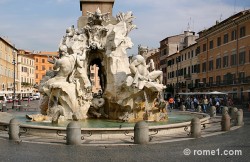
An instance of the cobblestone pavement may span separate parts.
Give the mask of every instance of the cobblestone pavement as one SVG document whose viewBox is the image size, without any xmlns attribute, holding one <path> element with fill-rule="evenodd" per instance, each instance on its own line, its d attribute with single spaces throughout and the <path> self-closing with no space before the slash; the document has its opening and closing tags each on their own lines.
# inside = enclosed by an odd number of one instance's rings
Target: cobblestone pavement
<svg viewBox="0 0 250 162">
<path fill-rule="evenodd" d="M 250 112 L 244 111 L 244 126 L 238 129 L 225 133 L 217 135 L 181 141 L 143 145 L 120 145 L 112 146 L 106 145 L 100 146 L 91 146 L 87 145 L 75 146 L 68 146 L 63 144 L 51 143 L 50 144 L 46 143 L 12 142 L 6 139 L 0 138 L 0 161 L 14 161 L 12 162 L 21 161 L 44 161 L 48 162 L 65 161 L 72 161 L 76 162 L 81 161 L 109 161 L 113 162 L 120 161 L 141 161 L 145 162 L 150 161 L 203 161 L 249 161 L 250 155 L 249 156 L 250 148 Z"/>
</svg>

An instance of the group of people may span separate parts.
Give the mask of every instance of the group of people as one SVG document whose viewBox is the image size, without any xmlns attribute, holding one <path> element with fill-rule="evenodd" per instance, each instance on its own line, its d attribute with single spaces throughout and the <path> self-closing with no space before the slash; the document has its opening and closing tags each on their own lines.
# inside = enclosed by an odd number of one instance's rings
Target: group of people
<svg viewBox="0 0 250 162">
<path fill-rule="evenodd" d="M 221 106 L 226 105 L 230 102 L 230 99 L 226 100 L 226 98 L 220 98 L 217 96 L 208 96 L 205 95 L 201 96 L 188 96 L 185 98 L 183 98 L 179 96 L 174 97 L 170 97 L 167 101 L 168 103 L 168 107 L 170 111 L 174 108 L 180 108 L 181 105 L 185 105 L 186 109 L 188 109 L 194 111 L 198 109 L 198 106 L 201 106 L 202 110 L 202 112 L 207 113 L 209 107 L 214 106 L 215 106 L 218 113 L 221 112 Z"/>
</svg>

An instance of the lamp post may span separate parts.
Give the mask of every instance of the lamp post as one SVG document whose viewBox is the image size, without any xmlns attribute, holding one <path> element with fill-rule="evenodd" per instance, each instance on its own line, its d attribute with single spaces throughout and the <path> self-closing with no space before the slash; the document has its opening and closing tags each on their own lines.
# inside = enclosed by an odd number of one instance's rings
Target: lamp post
<svg viewBox="0 0 250 162">
<path fill-rule="evenodd" d="M 16 94 L 15 87 L 16 89 L 15 84 L 15 74 L 16 76 L 15 71 L 15 64 L 16 66 L 15 53 L 17 51 L 13 50 L 13 62 L 12 62 L 14 69 L 13 83 L 13 102 L 12 109 L 16 108 L 15 107 L 15 92 Z"/>
<path fill-rule="evenodd" d="M 179 91 L 179 69 L 178 65 L 180 60 L 179 57 L 178 53 L 179 54 L 178 46 L 177 44 L 177 53 L 176 51 L 177 57 L 176 61 L 177 65 L 177 77 L 176 90 L 177 95 Z"/>
</svg>

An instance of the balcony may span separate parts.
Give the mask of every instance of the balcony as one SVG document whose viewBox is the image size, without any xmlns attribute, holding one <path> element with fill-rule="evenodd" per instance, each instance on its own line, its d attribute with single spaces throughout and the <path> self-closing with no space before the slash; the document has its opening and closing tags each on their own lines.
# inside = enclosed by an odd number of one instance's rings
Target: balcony
<svg viewBox="0 0 250 162">
<path fill-rule="evenodd" d="M 247 78 L 241 78 L 229 80 L 219 81 L 215 82 L 203 83 L 192 83 L 188 84 L 188 88 L 191 89 L 198 88 L 196 89 L 216 87 L 223 86 L 241 85 L 244 84 L 250 84 L 250 77 L 245 77 Z"/>
</svg>

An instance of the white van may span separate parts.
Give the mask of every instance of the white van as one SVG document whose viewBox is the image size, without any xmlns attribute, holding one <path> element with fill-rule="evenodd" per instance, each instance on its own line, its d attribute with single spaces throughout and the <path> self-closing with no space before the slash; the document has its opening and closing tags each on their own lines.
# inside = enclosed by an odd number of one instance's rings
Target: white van
<svg viewBox="0 0 250 162">
<path fill-rule="evenodd" d="M 34 93 L 36 94 L 32 94 L 34 95 L 32 96 L 34 100 L 39 100 L 40 98 L 40 93 Z"/>
</svg>

